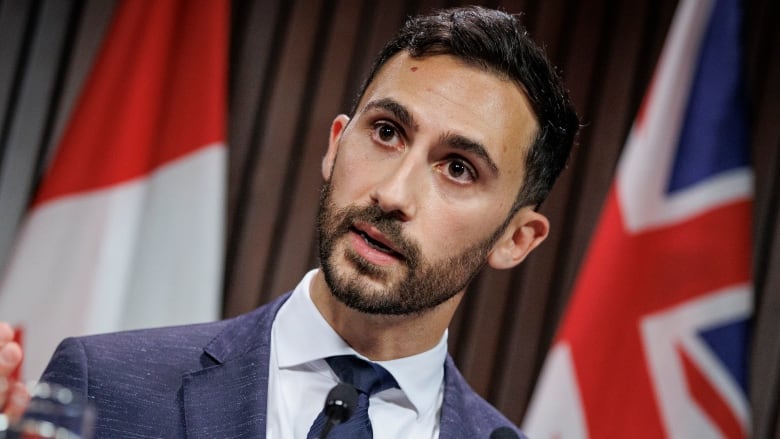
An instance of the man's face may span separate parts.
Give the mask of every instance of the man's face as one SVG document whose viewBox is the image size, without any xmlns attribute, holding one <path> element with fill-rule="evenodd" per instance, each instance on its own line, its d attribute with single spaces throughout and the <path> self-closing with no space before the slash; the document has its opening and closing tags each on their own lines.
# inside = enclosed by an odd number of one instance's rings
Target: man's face
<svg viewBox="0 0 780 439">
<path fill-rule="evenodd" d="M 318 219 L 321 263 L 329 288 L 338 299 L 354 309 L 373 314 L 409 314 L 430 309 L 461 292 L 489 258 L 498 241 L 508 233 L 509 213 L 524 177 L 524 155 L 535 134 L 536 123 L 525 95 L 516 84 L 462 63 L 447 55 L 414 59 L 402 52 L 387 62 L 366 91 L 352 120 L 340 115 L 333 123 L 329 148 L 322 167 L 325 180 Z"/>
</svg>

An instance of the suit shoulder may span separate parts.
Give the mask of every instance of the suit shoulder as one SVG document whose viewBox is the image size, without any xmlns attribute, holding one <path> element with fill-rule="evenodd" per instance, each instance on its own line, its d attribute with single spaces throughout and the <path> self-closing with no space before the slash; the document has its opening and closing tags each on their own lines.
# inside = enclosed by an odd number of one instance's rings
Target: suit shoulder
<svg viewBox="0 0 780 439">
<path fill-rule="evenodd" d="M 183 414 L 185 385 L 189 376 L 218 369 L 214 366 L 224 362 L 246 358 L 231 364 L 247 364 L 256 369 L 268 351 L 271 324 L 282 299 L 240 316 L 216 322 L 127 331 L 64 339 L 54 354 L 41 380 L 68 387 L 92 400 L 95 404 L 98 416 L 97 436 L 126 437 L 128 432 L 132 432 L 134 437 L 183 437 L 184 421 Z"/>
<path fill-rule="evenodd" d="M 181 372 L 209 366 L 209 361 L 203 349 L 215 340 L 222 338 L 232 338 L 238 327 L 249 332 L 257 326 L 271 326 L 263 321 L 274 318 L 264 306 L 233 318 L 212 322 L 123 331 L 65 339 L 56 350 L 45 374 L 50 374 L 52 368 L 59 365 L 56 369 L 80 367 L 86 368 L 93 374 L 139 373 L 151 370 L 161 373 L 168 372 L 178 377 Z"/>
</svg>

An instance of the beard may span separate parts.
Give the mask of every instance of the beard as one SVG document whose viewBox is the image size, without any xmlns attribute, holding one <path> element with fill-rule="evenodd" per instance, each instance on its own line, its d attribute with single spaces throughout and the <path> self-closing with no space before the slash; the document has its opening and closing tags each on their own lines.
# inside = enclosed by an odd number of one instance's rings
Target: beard
<svg viewBox="0 0 780 439">
<path fill-rule="evenodd" d="M 430 261 L 424 258 L 418 244 L 404 235 L 402 224 L 395 213 L 383 211 L 378 205 L 335 207 L 331 195 L 331 185 L 329 181 L 324 183 L 320 196 L 317 224 L 320 262 L 326 282 L 334 297 L 349 307 L 363 313 L 383 315 L 403 315 L 420 313 L 433 308 L 446 301 L 465 289 L 486 263 L 488 253 L 509 223 L 511 216 L 498 228 L 486 238 L 470 246 L 461 252 L 437 261 Z M 344 266 L 338 267 L 340 253 L 336 254 L 338 245 L 357 222 L 368 224 L 378 229 L 400 254 L 394 267 L 379 266 L 368 261 L 347 245 L 343 252 Z"/>
</svg>

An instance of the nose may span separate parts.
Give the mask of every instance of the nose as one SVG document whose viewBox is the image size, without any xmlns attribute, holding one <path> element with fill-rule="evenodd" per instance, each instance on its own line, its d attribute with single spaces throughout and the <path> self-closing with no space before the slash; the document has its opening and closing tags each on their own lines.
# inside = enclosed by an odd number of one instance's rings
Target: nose
<svg viewBox="0 0 780 439">
<path fill-rule="evenodd" d="M 407 221 L 415 216 L 418 204 L 418 198 L 423 188 L 419 181 L 424 167 L 413 154 L 407 154 L 400 160 L 394 162 L 384 174 L 371 193 L 372 200 L 385 212 L 394 214 L 400 221 Z"/>
</svg>

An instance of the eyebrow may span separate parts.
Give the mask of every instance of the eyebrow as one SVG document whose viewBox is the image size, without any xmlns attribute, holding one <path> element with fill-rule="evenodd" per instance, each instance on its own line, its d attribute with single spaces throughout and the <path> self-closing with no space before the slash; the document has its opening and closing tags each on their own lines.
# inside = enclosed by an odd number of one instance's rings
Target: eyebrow
<svg viewBox="0 0 780 439">
<path fill-rule="evenodd" d="M 451 133 L 444 133 L 438 140 L 440 144 L 447 145 L 453 148 L 476 155 L 483 160 L 495 176 L 500 174 L 498 166 L 490 156 L 485 147 L 480 143 L 462 135 Z M 411 113 L 407 108 L 400 103 L 390 98 L 383 98 L 378 100 L 372 101 L 366 104 L 364 111 L 379 109 L 390 112 L 401 124 L 416 130 L 417 126 Z"/>
<path fill-rule="evenodd" d="M 400 123 L 415 130 L 418 128 L 411 113 L 407 109 L 407 108 L 398 102 L 390 98 L 383 98 L 378 100 L 372 101 L 366 104 L 364 111 L 379 109 L 390 112 Z"/>
</svg>

